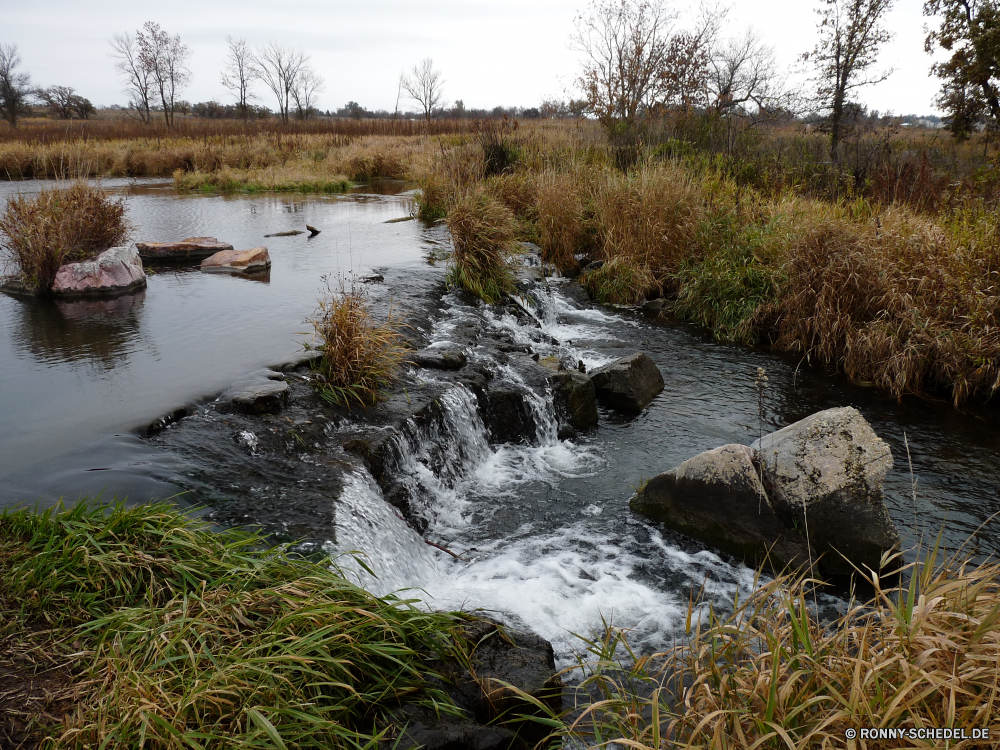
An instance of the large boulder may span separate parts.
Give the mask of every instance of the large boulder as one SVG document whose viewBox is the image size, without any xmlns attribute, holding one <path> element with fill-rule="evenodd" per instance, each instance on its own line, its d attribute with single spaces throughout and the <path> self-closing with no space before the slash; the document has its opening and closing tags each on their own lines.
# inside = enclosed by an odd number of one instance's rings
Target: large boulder
<svg viewBox="0 0 1000 750">
<path fill-rule="evenodd" d="M 820 568 L 829 573 L 851 573 L 851 562 L 877 570 L 883 553 L 899 546 L 899 534 L 885 507 L 882 482 L 893 461 L 890 449 L 875 433 L 858 411 L 851 406 L 825 410 L 763 437 L 752 445 L 766 491 L 777 514 L 785 523 L 806 533 L 813 549 L 825 553 Z"/>
<path fill-rule="evenodd" d="M 112 297 L 141 290 L 146 287 L 146 277 L 140 257 L 135 247 L 112 247 L 102 253 L 94 260 L 67 264 L 59 267 L 51 289 L 52 295 L 65 298 Z"/>
<path fill-rule="evenodd" d="M 578 371 L 563 369 L 548 376 L 547 381 L 552 390 L 554 405 L 561 424 L 566 424 L 576 430 L 586 430 L 598 424 L 598 414 L 596 400 L 596 390 L 592 379 L 587 375 Z"/>
<path fill-rule="evenodd" d="M 664 388 L 664 381 L 661 373 L 653 361 L 646 355 L 640 352 L 593 370 L 590 375 L 596 390 L 597 397 L 614 408 L 630 412 L 638 412 L 645 408 Z"/>
<path fill-rule="evenodd" d="M 275 413 L 281 411 L 289 403 L 289 384 L 282 380 L 272 380 L 268 379 L 247 384 L 235 386 L 224 394 L 220 399 L 220 407 L 222 411 L 232 411 L 249 414 Z"/>
<path fill-rule="evenodd" d="M 233 250 L 223 250 L 212 255 L 201 262 L 201 270 L 205 272 L 251 274 L 264 272 L 271 267 L 271 261 L 267 247 L 263 246 L 241 251 Z"/>
<path fill-rule="evenodd" d="M 231 251 L 235 248 L 230 244 L 221 242 L 213 237 L 190 237 L 177 242 L 140 242 L 135 244 L 140 256 L 147 260 L 198 260 L 207 258 L 221 251 Z"/>
<path fill-rule="evenodd" d="M 753 449 L 743 445 L 725 445 L 687 460 L 674 469 L 651 479 L 629 503 L 633 510 L 661 521 L 672 528 L 711 544 L 757 565 L 767 560 L 774 569 L 808 566 L 809 556 L 806 541 L 794 530 L 787 529 L 771 507 L 753 461 Z"/>
</svg>

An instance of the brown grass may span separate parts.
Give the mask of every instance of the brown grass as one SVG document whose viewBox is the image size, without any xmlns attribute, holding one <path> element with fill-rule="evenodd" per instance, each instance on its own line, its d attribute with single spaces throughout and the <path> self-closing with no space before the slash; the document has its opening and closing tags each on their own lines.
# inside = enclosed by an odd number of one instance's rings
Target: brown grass
<svg viewBox="0 0 1000 750">
<path fill-rule="evenodd" d="M 352 282 L 349 287 L 342 279 L 337 289 L 328 289 L 327 295 L 319 300 L 319 308 L 315 317 L 310 320 L 320 341 L 307 347 L 322 352 L 323 356 L 313 366 L 314 383 L 323 398 L 333 404 L 350 408 L 352 403 L 359 403 L 363 408 L 375 404 L 396 379 L 398 366 L 402 363 L 406 350 L 400 331 L 401 322 L 390 308 L 386 321 L 376 322 L 373 318 L 363 286 Z"/>
<path fill-rule="evenodd" d="M 615 660 L 615 652 L 625 645 L 624 633 L 610 628 L 604 640 L 591 645 L 601 660 L 584 667 L 587 678 L 582 687 L 604 699 L 587 703 L 569 731 L 586 741 L 612 742 L 638 750 L 669 748 L 844 748 L 846 730 L 866 727 L 904 729 L 989 727 L 1000 704 L 1000 583 L 1000 563 L 976 565 L 961 559 L 941 561 L 934 550 L 921 564 L 908 566 L 909 582 L 898 587 L 868 573 L 875 594 L 832 622 L 821 622 L 812 605 L 814 580 L 783 577 L 759 587 L 748 600 L 735 603 L 733 614 L 721 615 L 695 602 L 688 611 L 687 641 L 666 653 L 634 658 L 625 666 Z M 904 739 L 877 741 L 878 748 L 945 747 L 943 740 Z M 955 743 L 951 747 L 973 747 L 979 743 Z M 855 747 L 874 746 L 860 739 Z"/>
<path fill-rule="evenodd" d="M 458 197 L 448 212 L 448 224 L 455 245 L 449 271 L 449 281 L 454 285 L 463 288 L 490 304 L 498 302 L 505 294 L 513 290 L 513 276 L 511 272 L 511 258 L 516 250 L 514 242 L 518 231 L 517 221 L 512 211 L 498 200 L 487 187 L 476 186 Z"/>
<path fill-rule="evenodd" d="M 0 231 L 6 236 L 0 245 L 8 254 L 21 283 L 35 293 L 45 293 L 50 288 L 60 266 L 66 263 L 91 259 L 106 249 L 125 243 L 132 230 L 125 217 L 126 208 L 124 198 L 112 196 L 100 189 L 90 187 L 83 183 L 77 183 L 67 189 L 47 189 L 32 197 L 19 195 L 8 199 L 5 212 L 0 219 Z"/>
<path fill-rule="evenodd" d="M 574 255 L 587 249 L 588 241 L 585 224 L 585 192 L 587 188 L 582 179 L 582 169 L 571 172 L 560 172 L 548 171 L 540 174 L 537 182 L 538 222 L 543 261 L 554 263 L 561 271 L 573 270 L 578 265 Z"/>
</svg>

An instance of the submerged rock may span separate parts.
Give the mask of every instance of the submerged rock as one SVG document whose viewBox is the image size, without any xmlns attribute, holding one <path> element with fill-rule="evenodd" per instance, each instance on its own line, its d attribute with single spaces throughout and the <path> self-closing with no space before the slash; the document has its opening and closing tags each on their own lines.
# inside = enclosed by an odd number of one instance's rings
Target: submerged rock
<svg viewBox="0 0 1000 750">
<path fill-rule="evenodd" d="M 653 361 L 643 353 L 639 352 L 593 370 L 590 375 L 596 390 L 597 397 L 614 408 L 630 412 L 638 412 L 645 408 L 664 388 L 664 381 L 661 373 Z"/>
<path fill-rule="evenodd" d="M 288 404 L 289 396 L 289 387 L 287 382 L 267 379 L 262 381 L 235 387 L 226 392 L 220 399 L 222 410 L 229 410 L 249 414 L 277 413 Z"/>
<path fill-rule="evenodd" d="M 271 260 L 267 248 L 263 246 L 245 250 L 226 250 L 218 252 L 203 260 L 200 267 L 203 272 L 217 272 L 250 274 L 263 272 L 270 268 Z"/>
<path fill-rule="evenodd" d="M 398 737 L 384 741 L 379 745 L 387 750 L 472 750 L 528 750 L 529 746 L 509 729 L 501 726 L 484 726 L 467 718 L 438 713 L 426 707 L 411 705 L 406 705 L 392 712 L 394 723 L 403 729 Z"/>
<path fill-rule="evenodd" d="M 101 253 L 95 260 L 71 263 L 60 267 L 51 288 L 51 293 L 55 296 L 63 298 L 111 297 L 138 291 L 146 287 L 146 277 L 141 260 L 134 247 L 122 247 L 111 248 Z"/>
<path fill-rule="evenodd" d="M 809 557 L 806 542 L 797 532 L 786 528 L 771 506 L 752 460 L 754 453 L 748 446 L 731 444 L 723 446 L 688 459 L 672 470 L 651 479 L 629 503 L 632 509 L 661 521 L 671 528 L 702 540 L 758 565 L 768 559 L 773 568 L 808 566 Z"/>
<path fill-rule="evenodd" d="M 777 513 L 785 523 L 808 533 L 812 548 L 826 552 L 820 567 L 830 572 L 850 574 L 852 567 L 841 555 L 856 564 L 877 570 L 883 553 L 898 546 L 900 538 L 885 506 L 882 482 L 893 461 L 890 449 L 854 407 L 827 409 L 763 437 L 752 444 L 767 492 Z"/>
<path fill-rule="evenodd" d="M 147 260 L 191 260 L 207 258 L 221 251 L 231 251 L 235 248 L 230 244 L 221 242 L 213 237 L 190 237 L 177 242 L 140 242 L 135 244 L 140 256 Z"/>
</svg>

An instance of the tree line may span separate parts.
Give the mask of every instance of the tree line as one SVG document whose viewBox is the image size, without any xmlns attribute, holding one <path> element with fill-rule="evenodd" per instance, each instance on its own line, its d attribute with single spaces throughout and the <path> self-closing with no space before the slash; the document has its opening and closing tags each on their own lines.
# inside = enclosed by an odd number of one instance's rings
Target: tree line
<svg viewBox="0 0 1000 750">
<path fill-rule="evenodd" d="M 578 83 L 582 98 L 544 101 L 539 108 L 467 110 L 460 99 L 447 109 L 443 97 L 443 77 L 428 57 L 399 77 L 395 112 L 370 112 L 352 101 L 335 113 L 341 116 L 399 116 L 401 99 L 415 101 L 426 120 L 436 115 L 483 116 L 514 113 L 528 117 L 593 116 L 605 124 L 613 140 L 628 145 L 641 135 L 642 126 L 666 111 L 697 111 L 752 124 L 779 116 L 818 112 L 831 136 L 830 155 L 836 162 L 843 133 L 864 109 L 855 101 L 858 90 L 885 80 L 892 71 L 878 66 L 878 52 L 893 36 L 883 23 L 895 0 L 817 0 L 819 42 L 801 58 L 812 71 L 812 92 L 795 91 L 778 69 L 773 50 L 750 28 L 738 37 L 721 38 L 726 10 L 705 5 L 695 22 L 681 27 L 678 12 L 664 0 L 594 0 L 576 19 L 572 43 L 585 59 Z M 129 112 L 146 123 L 160 117 L 171 127 L 176 113 L 193 111 L 204 116 L 232 115 L 247 120 L 272 113 L 258 103 L 257 85 L 267 90 L 282 122 L 318 115 L 317 98 L 326 85 L 304 50 L 273 41 L 253 48 L 245 39 L 227 37 L 228 51 L 219 82 L 234 98 L 232 106 L 209 102 L 191 106 L 180 96 L 191 80 L 188 46 L 151 20 L 134 33 L 116 33 L 109 42 L 117 71 L 125 86 Z M 927 31 L 925 50 L 946 53 L 931 69 L 942 83 L 936 103 L 945 113 L 944 121 L 956 138 L 966 138 L 977 129 L 1000 130 L 1000 0 L 925 0 L 923 14 L 939 23 Z M 17 45 L 0 43 L 0 114 L 12 126 L 38 102 L 54 117 L 87 119 L 95 107 L 71 87 L 35 88 L 23 70 Z"/>
</svg>

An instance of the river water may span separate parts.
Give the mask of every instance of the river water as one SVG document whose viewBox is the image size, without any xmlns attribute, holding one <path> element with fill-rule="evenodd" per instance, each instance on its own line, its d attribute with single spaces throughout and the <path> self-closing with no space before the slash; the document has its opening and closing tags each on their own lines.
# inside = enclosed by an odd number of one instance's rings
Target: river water
<svg viewBox="0 0 1000 750">
<path fill-rule="evenodd" d="M 522 445 L 491 445 L 473 395 L 458 385 L 440 398 L 446 419 L 434 433 L 421 434 L 404 453 L 399 476 L 422 496 L 428 537 L 460 556 L 459 560 L 424 543 L 383 500 L 380 489 L 363 468 L 343 474 L 329 552 L 364 550 L 377 581 L 343 558 L 364 584 L 379 592 L 409 587 L 434 606 L 492 609 L 552 640 L 563 663 L 586 634 L 608 620 L 632 628 L 644 649 L 662 646 L 678 631 L 692 589 L 722 601 L 753 584 L 753 572 L 725 556 L 632 515 L 626 506 L 634 485 L 704 450 L 757 437 L 826 407 L 855 405 L 892 449 L 896 464 L 886 480 L 887 505 L 907 544 L 942 531 L 952 549 L 966 541 L 977 554 L 993 554 L 1000 545 L 995 523 L 980 526 L 1000 509 L 1000 422 L 993 406 L 960 413 L 944 402 L 912 398 L 898 401 L 765 350 L 721 344 L 693 326 L 649 317 L 638 310 L 595 307 L 567 282 L 553 282 L 534 291 L 535 326 L 446 292 L 440 300 L 447 242 L 445 229 L 412 221 L 385 223 L 409 214 L 408 195 L 293 196 L 178 196 L 168 182 L 104 183 L 129 195 L 129 215 L 140 239 L 161 240 L 211 234 L 240 248 L 267 244 L 274 262 L 268 282 L 201 274 L 194 268 L 158 269 L 144 293 L 107 303 L 56 303 L 0 298 L 0 502 L 45 504 L 99 493 L 137 501 L 178 496 L 180 504 L 212 505 L 224 490 L 193 479 L 221 466 L 221 440 L 209 407 L 212 397 L 256 370 L 295 358 L 327 275 L 383 273 L 386 283 L 371 286 L 375 304 L 399 303 L 404 311 L 434 296 L 437 313 L 419 322 L 427 342 L 447 342 L 470 323 L 500 333 L 541 353 L 595 366 L 640 349 L 651 356 L 663 372 L 667 388 L 643 414 L 628 419 L 602 409 L 599 428 L 573 440 L 558 441 L 549 403 L 536 398 L 537 435 Z M 146 439 L 145 425 L 181 405 L 203 404 L 200 416 L 181 421 L 165 439 Z M 487 346 L 471 346 L 467 354 L 516 386 L 519 374 Z M 250 487 L 231 482 L 231 494 L 274 491 L 281 498 L 298 488 L 294 476 L 265 479 Z M 322 229 L 321 235 L 263 239 L 264 234 L 304 227 L 307 222 Z M 769 376 L 761 415 L 754 380 L 760 366 Z M 0 184 L 0 197 L 38 184 Z M 413 375 L 433 382 L 433 371 Z"/>
</svg>

